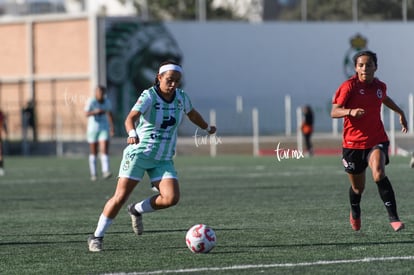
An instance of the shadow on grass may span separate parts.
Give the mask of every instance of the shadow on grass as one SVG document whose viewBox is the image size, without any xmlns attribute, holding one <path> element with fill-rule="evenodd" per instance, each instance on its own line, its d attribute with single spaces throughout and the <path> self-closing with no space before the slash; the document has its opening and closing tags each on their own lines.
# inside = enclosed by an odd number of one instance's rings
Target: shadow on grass
<svg viewBox="0 0 414 275">
<path fill-rule="evenodd" d="M 16 234 L 0 235 L 0 237 L 17 237 L 21 238 L 32 237 L 30 238 L 37 237 L 49 237 L 58 236 L 62 237 L 67 236 L 83 236 L 82 240 L 54 241 L 13 241 L 7 242 L 0 241 L 0 246 L 27 245 L 42 245 L 59 244 L 80 243 L 84 243 L 87 237 L 93 233 L 91 232 L 76 232 L 72 233 L 47 233 L 25 234 Z M 164 229 L 160 230 L 146 230 L 144 234 L 146 235 L 153 234 L 157 234 L 172 233 L 179 232 L 184 233 L 189 229 Z M 112 231 L 105 234 L 108 235 L 133 234 L 132 231 Z M 240 230 L 242 229 L 222 229 L 219 231 L 225 231 Z"/>
<path fill-rule="evenodd" d="M 83 243 L 86 241 L 22 241 L 20 242 L 0 242 L 0 246 L 5 246 L 24 245 L 45 245 L 58 244 L 62 244 L 79 243 Z"/>
<path fill-rule="evenodd" d="M 256 249 L 261 248 L 295 248 L 318 247 L 332 247 L 337 246 L 341 247 L 364 246 L 390 245 L 395 244 L 414 244 L 414 240 L 397 241 L 392 241 L 359 242 L 340 242 L 318 243 L 285 244 L 279 244 L 247 245 L 239 245 L 232 247 L 235 248 L 245 249 L 252 248 Z M 31 234 L 24 234 L 2 235 L 1 237 L 45 237 L 58 236 L 62 237 L 67 236 L 82 236 L 82 240 L 52 241 L 16 241 L 4 242 L 0 241 L 0 246 L 27 245 L 40 245 L 61 244 L 80 243 L 84 243 L 86 239 L 92 232 L 76 232 L 72 233 L 57 233 L 51 234 L 47 233 Z M 155 234 L 176 233 L 178 232 L 183 233 L 187 232 L 187 228 L 183 229 L 175 229 L 146 230 L 143 235 Z M 247 229 L 233 228 L 216 228 L 215 232 L 236 231 L 244 231 Z M 105 235 L 114 235 L 133 234 L 132 231 L 121 231 L 109 232 Z M 228 253 L 224 251 L 218 253 Z"/>
</svg>

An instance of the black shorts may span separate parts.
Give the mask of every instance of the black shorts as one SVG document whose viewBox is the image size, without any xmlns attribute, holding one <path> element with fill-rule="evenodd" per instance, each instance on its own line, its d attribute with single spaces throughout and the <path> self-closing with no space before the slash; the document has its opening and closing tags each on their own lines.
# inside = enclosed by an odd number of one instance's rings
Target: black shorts
<svg viewBox="0 0 414 275">
<path fill-rule="evenodd" d="M 385 142 L 377 145 L 371 148 L 367 149 L 355 149 L 343 148 L 343 156 L 342 161 L 346 172 L 350 174 L 359 174 L 363 172 L 368 166 L 368 158 L 371 151 L 379 148 L 385 154 L 386 160 L 385 164 L 387 165 L 389 162 L 388 147 L 389 149 L 389 142 Z"/>
</svg>

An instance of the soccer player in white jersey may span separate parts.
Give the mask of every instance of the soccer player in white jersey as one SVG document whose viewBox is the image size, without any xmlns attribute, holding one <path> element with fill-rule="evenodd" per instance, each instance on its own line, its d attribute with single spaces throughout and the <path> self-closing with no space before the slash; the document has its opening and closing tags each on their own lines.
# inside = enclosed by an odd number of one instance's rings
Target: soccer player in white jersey
<svg viewBox="0 0 414 275">
<path fill-rule="evenodd" d="M 102 177 L 106 179 L 111 177 L 111 173 L 109 167 L 109 144 L 110 138 L 114 133 L 114 128 L 111 102 L 105 95 L 106 89 L 102 85 L 95 88 L 95 95 L 93 98 L 89 99 L 85 107 L 85 113 L 88 118 L 87 131 L 87 140 L 89 144 L 89 148 L 90 152 L 89 157 L 89 165 L 91 181 L 97 181 L 97 164 L 98 150 L 99 148 L 101 164 Z"/>
<path fill-rule="evenodd" d="M 215 126 L 209 126 L 198 111 L 194 109 L 188 96 L 184 91 L 178 88 L 183 72 L 181 66 L 174 62 L 169 61 L 161 64 L 153 86 L 142 93 L 125 120 L 125 127 L 128 134 L 127 143 L 120 166 L 118 183 L 114 195 L 107 201 L 94 232 L 88 239 L 89 250 L 95 252 L 101 251 L 103 247 L 103 236 L 135 187 L 142 179 L 146 171 L 153 186 L 159 190 L 158 194 L 147 198 L 140 202 L 131 204 L 127 208 L 132 220 L 132 227 L 135 234 L 140 235 L 143 231 L 142 214 L 148 213 L 176 205 L 180 197 L 179 185 L 176 171 L 172 159 L 175 152 L 178 127 L 185 114 L 196 126 L 206 130 L 208 134 L 213 134 L 217 131 Z"/>
</svg>

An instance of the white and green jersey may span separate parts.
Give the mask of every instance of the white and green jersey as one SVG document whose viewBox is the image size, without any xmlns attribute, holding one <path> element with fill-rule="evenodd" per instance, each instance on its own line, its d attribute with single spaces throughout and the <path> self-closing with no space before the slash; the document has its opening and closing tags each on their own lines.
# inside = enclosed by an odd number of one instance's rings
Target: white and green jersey
<svg viewBox="0 0 414 275">
<path fill-rule="evenodd" d="M 103 113 L 105 114 L 93 115 L 89 116 L 88 118 L 87 131 L 90 132 L 105 130 L 109 131 L 110 126 L 108 120 L 107 113 Z M 98 109 L 103 110 L 106 112 L 110 112 L 112 108 L 111 101 L 107 98 L 106 97 L 102 103 L 98 101 L 95 97 L 89 99 L 84 109 L 86 112 L 90 112 Z"/>
<path fill-rule="evenodd" d="M 151 159 L 160 160 L 171 160 L 175 153 L 178 127 L 182 120 L 183 116 L 191 111 L 193 107 L 187 94 L 182 89 L 176 89 L 175 95 L 172 101 L 168 102 L 158 95 L 155 86 L 143 92 L 132 109 L 141 113 L 139 123 L 136 129 L 139 139 L 138 149 L 140 153 Z"/>
</svg>

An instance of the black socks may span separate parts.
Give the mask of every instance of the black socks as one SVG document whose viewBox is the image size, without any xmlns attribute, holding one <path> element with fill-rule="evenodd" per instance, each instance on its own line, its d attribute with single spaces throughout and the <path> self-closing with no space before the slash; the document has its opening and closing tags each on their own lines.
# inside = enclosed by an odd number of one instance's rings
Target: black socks
<svg viewBox="0 0 414 275">
<path fill-rule="evenodd" d="M 352 216 L 355 220 L 356 219 L 360 218 L 361 213 L 360 204 L 361 198 L 361 194 L 357 194 L 353 191 L 352 187 L 350 187 L 349 192 L 349 196 L 351 207 Z"/>
<path fill-rule="evenodd" d="M 395 196 L 392 186 L 388 178 L 389 177 L 384 177 L 383 179 L 377 182 L 376 181 L 379 194 L 382 200 L 383 201 L 389 216 L 389 218 L 391 222 L 395 221 L 399 221 L 399 218 L 397 212 L 397 208 Z"/>
</svg>

